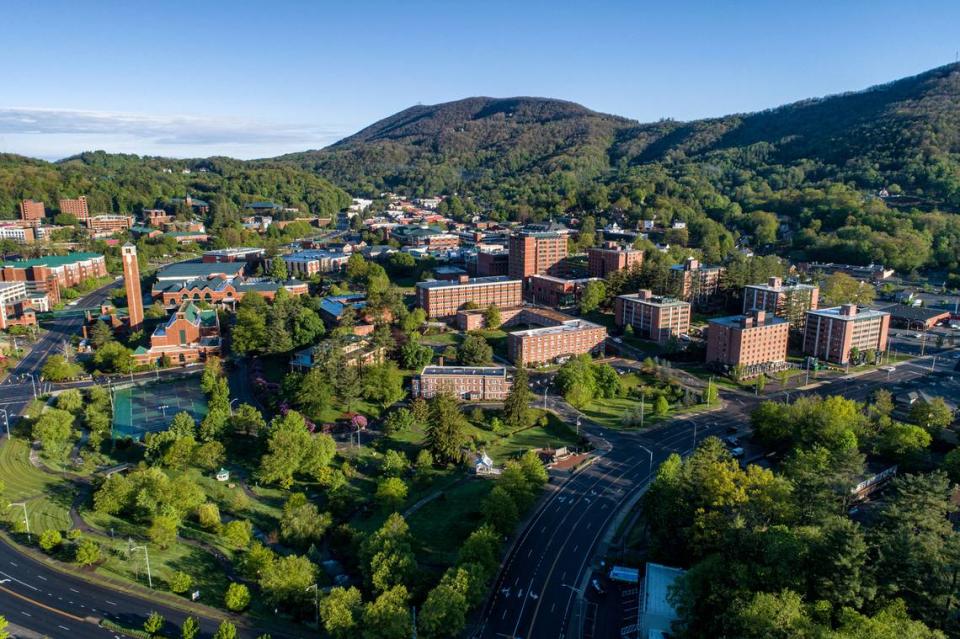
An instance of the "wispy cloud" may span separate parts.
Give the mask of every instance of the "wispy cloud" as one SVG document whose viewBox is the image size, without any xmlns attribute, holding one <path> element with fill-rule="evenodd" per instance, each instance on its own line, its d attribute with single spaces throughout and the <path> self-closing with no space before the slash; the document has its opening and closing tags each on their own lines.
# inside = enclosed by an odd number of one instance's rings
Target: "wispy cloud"
<svg viewBox="0 0 960 639">
<path fill-rule="evenodd" d="M 181 115 L 164 115 L 43 108 L 0 107 L 0 150 L 47 158 L 60 158 L 82 151 L 102 149 L 108 151 L 179 157 L 226 155 L 242 158 L 265 157 L 293 151 L 319 148 L 335 142 L 346 134 L 342 129 L 293 123 L 279 123 L 223 118 L 216 118 Z"/>
</svg>

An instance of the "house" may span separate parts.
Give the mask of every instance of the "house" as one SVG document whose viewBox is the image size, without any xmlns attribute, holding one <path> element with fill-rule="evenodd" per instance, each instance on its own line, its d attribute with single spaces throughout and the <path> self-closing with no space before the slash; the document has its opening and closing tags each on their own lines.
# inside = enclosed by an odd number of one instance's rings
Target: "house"
<svg viewBox="0 0 960 639">
<path fill-rule="evenodd" d="M 476 454 L 476 458 L 474 464 L 474 471 L 476 475 L 482 476 L 497 475 L 501 474 L 502 470 L 495 467 L 492 459 L 487 455 L 485 451 L 481 450 Z"/>
<path fill-rule="evenodd" d="M 382 363 L 387 351 L 386 347 L 377 347 L 369 337 L 350 334 L 338 340 L 327 340 L 315 345 L 296 352 L 290 362 L 291 370 L 298 372 L 307 372 L 324 361 L 325 357 L 331 349 L 339 349 L 345 365 L 352 366 L 363 366 Z"/>
<path fill-rule="evenodd" d="M 215 476 L 216 480 L 220 482 L 224 482 L 229 481 L 230 477 L 230 471 L 222 467 L 218 471 Z"/>
</svg>

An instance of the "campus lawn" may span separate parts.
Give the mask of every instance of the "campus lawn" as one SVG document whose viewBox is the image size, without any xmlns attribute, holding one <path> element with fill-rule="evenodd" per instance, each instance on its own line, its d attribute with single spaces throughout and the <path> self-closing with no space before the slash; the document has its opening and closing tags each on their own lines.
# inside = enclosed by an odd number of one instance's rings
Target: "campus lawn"
<svg viewBox="0 0 960 639">
<path fill-rule="evenodd" d="M 31 532 L 37 534 L 47 529 L 54 529 L 64 531 L 71 527 L 69 509 L 74 497 L 74 490 L 71 484 L 54 475 L 45 472 L 33 466 L 29 460 L 29 447 L 26 441 L 15 437 L 6 441 L 0 448 L 0 478 L 5 484 L 4 498 L 11 502 L 26 502 Z M 12 521 L 22 517 L 22 508 L 14 505 L 6 514 Z"/>
<path fill-rule="evenodd" d="M 630 391 L 645 381 L 644 377 L 635 373 L 631 373 L 620 377 L 624 390 L 624 396 L 613 398 L 596 398 L 580 410 L 589 419 L 597 423 L 610 428 L 624 428 L 622 421 L 624 415 L 640 408 L 641 401 L 625 395 Z M 653 410 L 654 402 L 652 398 L 644 402 L 645 419 L 643 426 L 647 427 L 680 414 L 695 412 L 708 408 L 701 404 L 685 407 L 673 403 L 666 415 L 655 415 Z"/>
<path fill-rule="evenodd" d="M 487 452 L 494 460 L 498 464 L 509 458 L 517 456 L 530 449 L 551 447 L 556 448 L 564 446 L 576 446 L 578 442 L 575 430 L 575 426 L 564 422 L 554 414 L 542 411 L 536 411 L 536 418 L 546 414 L 548 422 L 546 426 L 537 425 L 527 429 L 520 430 L 499 438 L 490 433 L 491 442 L 487 448 Z"/>
<path fill-rule="evenodd" d="M 465 539 L 482 524 L 483 518 L 481 508 L 484 499 L 495 485 L 495 480 L 490 479 L 468 478 L 444 492 L 437 498 L 423 506 L 409 517 L 408 522 L 412 534 L 419 544 L 418 558 L 426 564 L 448 566 L 456 561 L 459 549 Z"/>
</svg>

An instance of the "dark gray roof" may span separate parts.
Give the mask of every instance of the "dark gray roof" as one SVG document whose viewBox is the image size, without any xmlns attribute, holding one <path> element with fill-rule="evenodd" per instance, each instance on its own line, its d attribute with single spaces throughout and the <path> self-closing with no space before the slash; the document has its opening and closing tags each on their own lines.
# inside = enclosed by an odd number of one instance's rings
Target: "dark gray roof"
<svg viewBox="0 0 960 639">
<path fill-rule="evenodd" d="M 430 280 L 416 283 L 417 288 L 440 288 L 465 285 L 478 285 L 491 284 L 512 281 L 521 281 L 507 276 L 490 276 L 488 277 L 472 278 L 464 282 L 440 280 Z"/>
</svg>

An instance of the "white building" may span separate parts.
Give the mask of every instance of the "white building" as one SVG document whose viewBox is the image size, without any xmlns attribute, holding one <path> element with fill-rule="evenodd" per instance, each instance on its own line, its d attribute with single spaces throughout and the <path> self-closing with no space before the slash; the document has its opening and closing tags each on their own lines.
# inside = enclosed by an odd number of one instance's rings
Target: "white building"
<svg viewBox="0 0 960 639">
<path fill-rule="evenodd" d="M 648 639 L 665 639 L 673 635 L 671 628 L 672 622 L 678 618 L 677 612 L 668 599 L 669 590 L 676 580 L 684 574 L 684 570 L 653 563 L 647 563 L 646 572 L 640 598 L 638 615 L 640 630 L 639 636 Z"/>
</svg>

